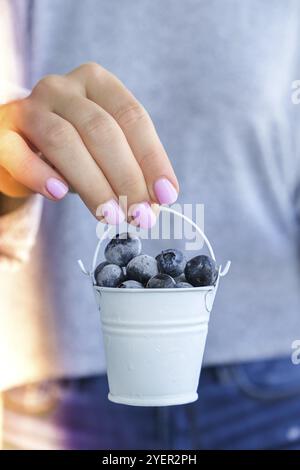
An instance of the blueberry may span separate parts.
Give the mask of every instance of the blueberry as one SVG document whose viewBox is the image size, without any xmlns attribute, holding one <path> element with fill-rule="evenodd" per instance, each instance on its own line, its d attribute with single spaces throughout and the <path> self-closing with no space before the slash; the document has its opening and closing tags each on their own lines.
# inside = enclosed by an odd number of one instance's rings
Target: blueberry
<svg viewBox="0 0 300 470">
<path fill-rule="evenodd" d="M 140 283 L 140 282 L 133 280 L 127 280 L 123 282 L 119 285 L 119 288 L 144 288 L 143 284 Z"/>
<path fill-rule="evenodd" d="M 127 272 L 127 279 L 135 280 L 143 284 L 147 283 L 150 278 L 158 273 L 157 261 L 151 256 L 143 254 L 131 259 L 126 268 Z"/>
<path fill-rule="evenodd" d="M 204 255 L 200 255 L 193 258 L 187 262 L 185 269 L 185 274 L 186 280 L 194 286 L 207 286 L 214 285 L 216 281 L 218 273 L 215 262 L 208 256 Z"/>
<path fill-rule="evenodd" d="M 175 286 L 175 288 L 191 288 L 193 287 L 190 283 L 186 282 L 177 282 Z"/>
<path fill-rule="evenodd" d="M 108 264 L 102 268 L 95 278 L 96 278 L 97 285 L 103 287 L 117 287 L 124 279 L 124 274 L 122 269 L 120 266 L 113 264 Z"/>
<path fill-rule="evenodd" d="M 158 274 L 150 278 L 146 286 L 148 288 L 174 288 L 175 286 L 175 282 L 173 278 L 167 274 L 161 273 Z"/>
<path fill-rule="evenodd" d="M 119 265 L 120 266 L 126 266 L 131 259 L 137 256 L 141 253 L 142 246 L 141 241 L 135 234 L 125 232 L 121 234 L 117 234 L 114 238 L 113 237 L 107 245 L 104 252 L 106 260 L 110 263 Z"/>
<path fill-rule="evenodd" d="M 183 273 L 186 264 L 186 260 L 182 252 L 176 249 L 168 249 L 161 252 L 156 258 L 158 265 L 159 272 L 167 274 L 173 277 L 178 276 Z"/>
<path fill-rule="evenodd" d="M 174 280 L 177 282 L 175 283 L 183 282 L 187 282 L 185 276 L 183 272 L 182 274 L 181 274 L 178 276 L 174 277 Z"/>
<path fill-rule="evenodd" d="M 109 264 L 109 262 L 108 261 L 104 261 L 100 263 L 96 268 L 94 272 L 94 276 L 96 280 L 97 278 L 97 276 L 103 268 L 105 266 Z"/>
</svg>

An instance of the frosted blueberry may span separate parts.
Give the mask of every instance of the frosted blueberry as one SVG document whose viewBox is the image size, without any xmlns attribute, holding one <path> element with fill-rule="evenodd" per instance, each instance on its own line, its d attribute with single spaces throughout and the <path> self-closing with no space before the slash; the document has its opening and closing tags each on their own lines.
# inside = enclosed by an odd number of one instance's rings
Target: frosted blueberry
<svg viewBox="0 0 300 470">
<path fill-rule="evenodd" d="M 175 286 L 175 282 L 173 278 L 167 274 L 161 273 L 160 273 L 150 278 L 146 286 L 148 288 L 174 288 Z"/>
<path fill-rule="evenodd" d="M 216 281 L 218 273 L 217 271 L 216 264 L 209 256 L 204 255 L 200 255 L 193 258 L 187 262 L 185 269 L 185 274 L 186 280 L 194 286 L 207 286 L 214 285 Z"/>
<path fill-rule="evenodd" d="M 181 281 L 182 282 L 177 282 L 175 286 L 175 288 L 191 288 L 193 287 L 190 283 Z"/>
<path fill-rule="evenodd" d="M 120 266 L 126 266 L 129 261 L 133 258 L 137 256 L 141 253 L 142 246 L 141 241 L 135 234 L 129 233 L 124 232 L 123 234 L 118 234 L 113 238 L 110 241 L 107 245 L 104 252 L 106 260 L 110 263 L 116 264 Z"/>
<path fill-rule="evenodd" d="M 128 264 L 126 268 L 127 272 L 127 278 L 130 279 L 135 280 L 143 284 L 147 283 L 150 278 L 158 273 L 157 261 L 151 256 L 144 254 L 137 256 L 131 260 Z"/>
<path fill-rule="evenodd" d="M 108 261 L 104 261 L 100 263 L 96 268 L 94 274 L 95 280 L 97 277 L 98 273 L 102 270 L 104 266 L 108 265 L 109 263 Z"/>
<path fill-rule="evenodd" d="M 185 276 L 183 272 L 182 274 L 181 274 L 178 276 L 174 277 L 174 280 L 177 282 L 175 283 L 183 282 L 187 282 Z"/>
<path fill-rule="evenodd" d="M 176 249 L 168 249 L 161 252 L 156 258 L 158 265 L 159 272 L 167 274 L 173 277 L 179 276 L 183 273 L 186 264 L 186 260 L 182 252 Z"/>
<path fill-rule="evenodd" d="M 108 264 L 102 268 L 95 278 L 98 286 L 103 287 L 117 287 L 124 279 L 124 274 L 122 269 L 120 266 L 113 264 Z"/>
<path fill-rule="evenodd" d="M 127 280 L 123 282 L 119 285 L 119 288 L 144 288 L 143 284 L 140 283 L 140 282 L 133 280 Z"/>
</svg>

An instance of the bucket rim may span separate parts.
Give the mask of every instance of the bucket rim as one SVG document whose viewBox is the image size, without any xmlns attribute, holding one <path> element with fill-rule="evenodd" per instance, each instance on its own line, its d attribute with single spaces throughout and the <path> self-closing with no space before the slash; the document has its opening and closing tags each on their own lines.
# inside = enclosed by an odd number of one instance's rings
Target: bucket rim
<svg viewBox="0 0 300 470">
<path fill-rule="evenodd" d="M 157 292 L 163 292 L 167 293 L 174 292 L 197 292 L 202 291 L 202 292 L 215 290 L 216 285 L 204 286 L 184 288 L 174 288 L 176 287 L 170 288 L 133 288 L 125 289 L 117 287 L 105 287 L 94 285 L 93 286 L 95 290 L 101 292 L 120 292 L 127 293 L 132 292 L 137 293 L 141 293 L 148 292 L 146 293 Z"/>
</svg>

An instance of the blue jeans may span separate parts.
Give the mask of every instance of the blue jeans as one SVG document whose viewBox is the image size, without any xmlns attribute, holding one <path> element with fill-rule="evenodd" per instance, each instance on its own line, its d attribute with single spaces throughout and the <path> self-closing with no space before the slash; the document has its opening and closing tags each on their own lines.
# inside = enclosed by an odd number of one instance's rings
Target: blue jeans
<svg viewBox="0 0 300 470">
<path fill-rule="evenodd" d="M 292 364 L 290 358 L 204 368 L 202 372 L 199 387 L 199 400 L 193 404 L 161 408 L 138 408 L 110 403 L 107 399 L 108 388 L 106 377 L 102 376 L 51 381 L 12 390 L 5 393 L 4 440 L 13 448 L 38 449 L 171 449 L 300 449 L 300 367 Z"/>
</svg>

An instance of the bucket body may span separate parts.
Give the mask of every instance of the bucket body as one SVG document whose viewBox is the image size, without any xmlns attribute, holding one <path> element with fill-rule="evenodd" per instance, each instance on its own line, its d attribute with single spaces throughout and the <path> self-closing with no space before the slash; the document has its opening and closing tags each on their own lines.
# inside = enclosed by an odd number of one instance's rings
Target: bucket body
<svg viewBox="0 0 300 470">
<path fill-rule="evenodd" d="M 206 287 L 179 289 L 122 289 L 93 287 L 100 311 L 106 358 L 109 389 L 108 400 L 118 403 L 139 406 L 158 406 L 177 405 L 192 402 L 198 399 L 197 391 L 206 339 L 210 312 L 213 304 L 216 288 L 211 286 Z"/>
</svg>

